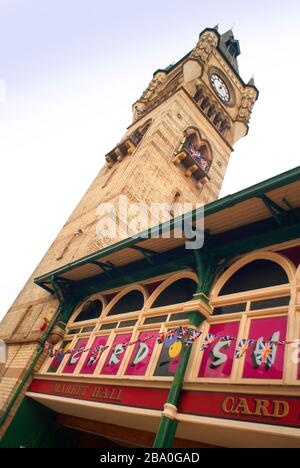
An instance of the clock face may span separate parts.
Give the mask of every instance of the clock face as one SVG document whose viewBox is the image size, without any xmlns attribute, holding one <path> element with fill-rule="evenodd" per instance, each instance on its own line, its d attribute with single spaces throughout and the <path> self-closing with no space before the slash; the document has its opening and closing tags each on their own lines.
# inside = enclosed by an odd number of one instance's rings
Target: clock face
<svg viewBox="0 0 300 468">
<path fill-rule="evenodd" d="M 211 83 L 220 99 L 227 104 L 230 100 L 230 93 L 228 88 L 220 76 L 215 73 L 211 75 Z"/>
</svg>

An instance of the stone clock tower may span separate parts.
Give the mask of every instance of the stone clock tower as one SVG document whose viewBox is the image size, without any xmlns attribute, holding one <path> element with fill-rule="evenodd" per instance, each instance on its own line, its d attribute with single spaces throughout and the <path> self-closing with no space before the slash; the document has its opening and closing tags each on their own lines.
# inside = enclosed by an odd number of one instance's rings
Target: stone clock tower
<svg viewBox="0 0 300 468">
<path fill-rule="evenodd" d="M 166 203 L 171 205 L 175 203 L 208 203 L 218 198 L 233 146 L 239 139 L 247 134 L 249 121 L 254 104 L 259 95 L 252 78 L 247 85 L 239 75 L 237 58 L 240 53 L 239 43 L 231 31 L 221 35 L 216 28 L 203 30 L 195 48 L 178 62 L 164 69 L 160 69 L 155 72 L 151 82 L 140 98 L 133 106 L 133 122 L 119 144 L 106 157 L 107 163 L 96 180 L 94 191 L 88 193 L 69 221 L 76 219 L 81 214 L 86 200 L 88 204 L 92 192 L 95 201 L 107 201 L 116 203 L 120 194 L 125 195 L 130 202 L 142 202 L 147 205 L 154 203 Z M 96 240 L 84 247 L 92 252 L 104 246 Z"/>
<path fill-rule="evenodd" d="M 45 319 L 51 320 L 58 306 L 58 300 L 34 284 L 34 278 L 100 250 L 109 244 L 131 235 L 126 229 L 115 239 L 105 241 L 97 236 L 96 227 L 99 220 L 97 209 L 100 203 L 108 202 L 117 206 L 120 194 L 126 196 L 129 202 L 143 202 L 147 208 L 152 203 L 167 203 L 170 207 L 170 217 L 174 216 L 172 209 L 173 203 L 208 203 L 218 198 L 233 146 L 239 139 L 247 134 L 249 121 L 254 103 L 258 97 L 258 92 L 252 79 L 247 85 L 239 75 L 237 58 L 240 53 L 239 44 L 231 31 L 221 35 L 216 28 L 203 30 L 195 48 L 174 65 L 156 71 L 150 84 L 140 98 L 133 106 L 133 121 L 122 140 L 105 157 L 106 163 L 64 226 L 60 233 L 0 324 L 0 339 L 7 343 L 8 357 L 6 365 L 0 365 L 0 416 L 7 407 L 36 354 L 41 334 L 41 326 Z M 0 428 L 0 437 L 10 421 L 8 417 Z"/>
</svg>

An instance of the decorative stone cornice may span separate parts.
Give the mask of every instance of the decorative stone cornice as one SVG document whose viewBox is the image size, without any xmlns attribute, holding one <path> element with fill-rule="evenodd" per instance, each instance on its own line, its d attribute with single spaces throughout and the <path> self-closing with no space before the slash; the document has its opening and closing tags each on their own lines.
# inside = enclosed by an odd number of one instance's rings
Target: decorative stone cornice
<svg viewBox="0 0 300 468">
<path fill-rule="evenodd" d="M 255 101 L 257 100 L 258 94 L 256 90 L 252 87 L 246 87 L 244 91 L 241 99 L 241 103 L 238 111 L 237 120 L 243 122 L 247 124 L 249 123 Z"/>
</svg>

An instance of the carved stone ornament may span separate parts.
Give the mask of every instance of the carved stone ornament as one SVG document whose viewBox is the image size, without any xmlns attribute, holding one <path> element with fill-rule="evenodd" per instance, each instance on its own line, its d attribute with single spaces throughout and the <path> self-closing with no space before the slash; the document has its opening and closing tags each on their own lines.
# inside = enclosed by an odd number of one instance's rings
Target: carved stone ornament
<svg viewBox="0 0 300 468">
<path fill-rule="evenodd" d="M 246 88 L 242 96 L 241 103 L 238 113 L 237 118 L 237 120 L 247 122 L 247 124 L 250 120 L 251 115 L 257 96 L 255 89 L 251 88 Z"/>
<path fill-rule="evenodd" d="M 148 103 L 154 96 L 157 90 L 166 78 L 166 74 L 162 72 L 160 72 L 155 75 L 148 87 L 143 94 L 139 101 L 140 102 L 144 103 Z"/>
<path fill-rule="evenodd" d="M 207 63 L 213 51 L 216 47 L 218 43 L 218 37 L 214 32 L 210 31 L 209 31 L 201 35 L 198 43 L 196 47 L 192 53 L 192 57 L 199 59 L 203 64 Z"/>
</svg>

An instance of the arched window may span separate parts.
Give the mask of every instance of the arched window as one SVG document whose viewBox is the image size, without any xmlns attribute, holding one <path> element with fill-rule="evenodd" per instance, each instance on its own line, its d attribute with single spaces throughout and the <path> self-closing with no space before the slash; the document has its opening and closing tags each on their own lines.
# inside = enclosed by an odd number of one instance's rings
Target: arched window
<svg viewBox="0 0 300 468">
<path fill-rule="evenodd" d="M 216 107 L 213 103 L 209 108 L 207 112 L 208 117 L 211 119 L 214 115 L 216 111 Z"/>
<path fill-rule="evenodd" d="M 101 301 L 99 300 L 88 300 L 83 306 L 79 314 L 76 318 L 74 322 L 76 323 L 99 318 L 101 314 L 103 309 L 103 305 Z"/>
<path fill-rule="evenodd" d="M 214 125 L 216 126 L 221 122 L 222 118 L 222 116 L 220 112 L 218 112 L 215 116 L 213 120 Z"/>
<path fill-rule="evenodd" d="M 230 129 L 230 125 L 228 121 L 225 118 L 220 124 L 220 131 L 222 135 L 225 135 L 227 131 L 228 130 Z"/>
<path fill-rule="evenodd" d="M 256 260 L 246 265 L 236 272 L 224 285 L 219 294 L 220 296 L 242 292 L 256 289 L 260 289 L 279 285 L 289 283 L 289 280 L 287 274 L 283 268 L 276 263 L 269 260 L 260 259 L 262 260 Z"/>
<path fill-rule="evenodd" d="M 144 305 L 144 296 L 142 292 L 138 290 L 132 290 L 120 298 L 109 311 L 107 315 L 108 316 L 123 314 L 131 312 L 138 311 L 142 309 Z"/>
<path fill-rule="evenodd" d="M 207 97 L 202 101 L 201 106 L 202 110 L 205 111 L 209 106 L 210 108 L 211 103 L 210 105 L 210 101 L 208 97 Z"/>
<path fill-rule="evenodd" d="M 200 104 L 200 103 L 203 98 L 203 89 L 201 87 L 197 87 L 196 94 L 195 92 L 194 98 L 197 103 Z"/>
<path fill-rule="evenodd" d="M 180 303 L 186 302 L 192 299 L 197 289 L 197 285 L 196 281 L 189 278 L 181 278 L 170 285 L 164 289 L 154 302 L 151 307 L 154 308 Z"/>
<path fill-rule="evenodd" d="M 247 263 L 242 259 L 238 262 L 230 267 L 218 281 L 212 293 L 211 300 L 214 307 L 214 315 L 226 314 L 244 312 L 247 310 L 254 311 L 258 310 L 271 309 L 278 307 L 287 307 L 290 302 L 290 283 L 293 268 L 287 260 L 277 254 L 269 253 L 264 253 L 259 259 L 259 255 L 251 256 L 252 260 Z M 231 270 L 233 275 L 228 276 Z M 228 278 L 226 282 L 223 279 Z"/>
<path fill-rule="evenodd" d="M 178 151 L 173 158 L 173 163 L 176 165 L 182 165 L 185 169 L 185 177 L 192 177 L 196 179 L 198 183 L 204 179 L 204 178 L 209 179 L 209 173 L 212 162 L 212 151 L 208 142 L 202 139 L 199 131 L 193 127 L 188 127 L 184 133 L 184 138 L 182 141 Z M 203 186 L 200 184 L 199 188 Z"/>
</svg>

